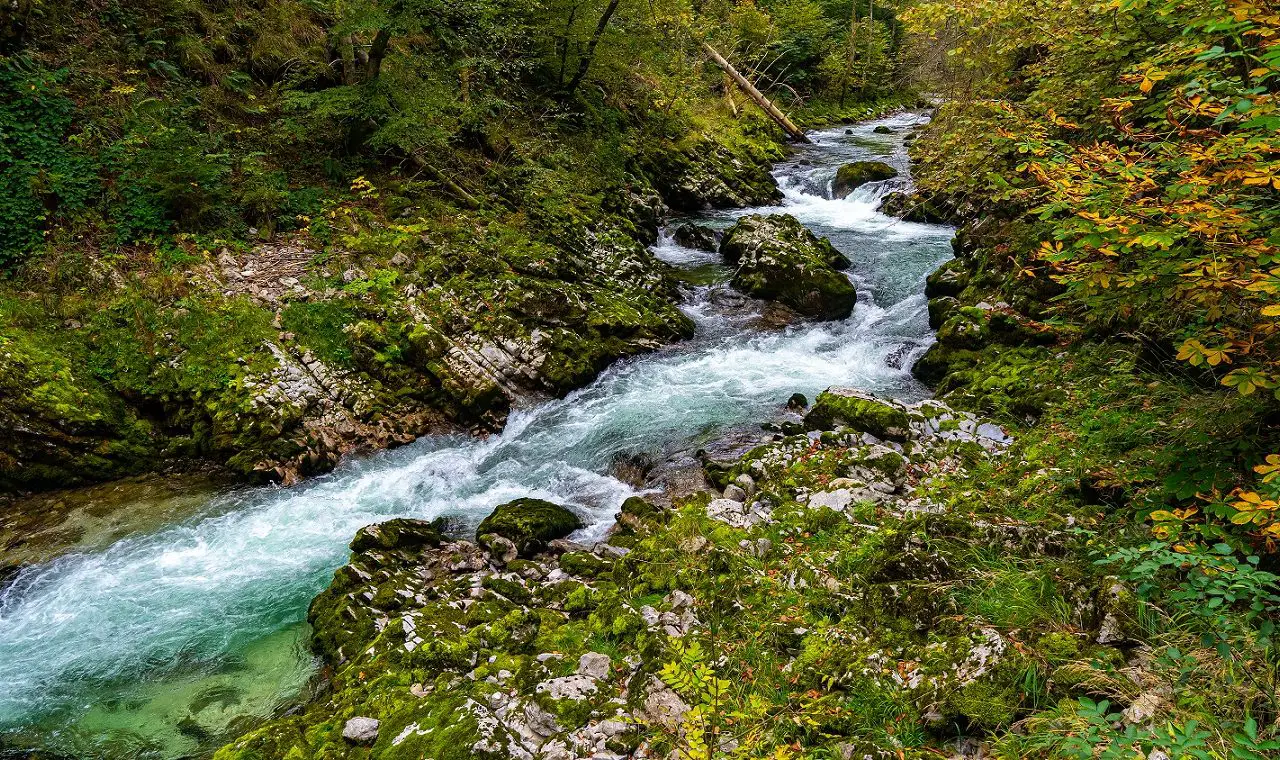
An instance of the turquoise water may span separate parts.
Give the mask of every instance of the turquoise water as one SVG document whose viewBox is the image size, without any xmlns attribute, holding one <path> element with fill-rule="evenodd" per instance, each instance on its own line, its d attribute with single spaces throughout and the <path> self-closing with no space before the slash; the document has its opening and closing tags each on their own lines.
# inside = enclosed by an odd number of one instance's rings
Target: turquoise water
<svg viewBox="0 0 1280 760">
<path fill-rule="evenodd" d="M 614 366 L 593 383 L 568 397 L 514 413 L 504 433 L 490 438 L 438 437 L 345 463 L 335 472 L 292 488 L 241 489 L 212 496 L 194 516 L 164 528 L 133 534 L 101 549 L 68 554 L 23 571 L 0 595 L 0 736 L 9 745 L 91 756 L 173 758 L 199 752 L 298 698 L 316 667 L 305 648 L 306 606 L 347 556 L 346 544 L 360 526 L 390 518 L 452 516 L 472 526 L 503 500 L 532 495 L 571 505 L 589 522 L 584 538 L 601 535 L 632 487 L 607 474 L 619 455 L 642 453 L 658 457 L 723 431 L 769 417 L 796 391 L 811 395 L 831 385 L 850 385 L 908 398 L 924 394 L 909 374 L 910 363 L 931 341 L 922 293 L 925 276 L 950 256 L 951 229 L 892 220 L 875 212 L 881 193 L 905 179 L 869 186 L 842 200 L 827 199 L 826 187 L 840 163 L 874 156 L 908 169 L 900 135 L 882 136 L 870 132 L 876 123 L 905 128 L 919 120 L 906 115 L 845 130 L 824 131 L 776 172 L 786 197 L 782 207 L 708 215 L 705 220 L 721 224 L 742 213 L 779 210 L 795 215 L 851 257 L 861 302 L 848 320 L 758 333 L 741 309 L 721 307 L 723 284 L 692 287 L 686 309 L 699 327 L 694 340 Z M 705 268 L 716 256 L 663 243 L 654 254 L 681 267 Z"/>
</svg>

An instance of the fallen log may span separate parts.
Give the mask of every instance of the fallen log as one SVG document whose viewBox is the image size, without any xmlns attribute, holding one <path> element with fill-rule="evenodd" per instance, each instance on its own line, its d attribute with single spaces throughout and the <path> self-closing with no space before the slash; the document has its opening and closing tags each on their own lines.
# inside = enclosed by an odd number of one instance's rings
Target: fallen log
<svg viewBox="0 0 1280 760">
<path fill-rule="evenodd" d="M 727 73 L 740 89 L 775 121 L 795 142 L 811 143 L 806 134 L 801 130 L 780 110 L 741 74 L 717 51 L 709 43 L 703 42 L 701 46 L 714 63 Z"/>
</svg>

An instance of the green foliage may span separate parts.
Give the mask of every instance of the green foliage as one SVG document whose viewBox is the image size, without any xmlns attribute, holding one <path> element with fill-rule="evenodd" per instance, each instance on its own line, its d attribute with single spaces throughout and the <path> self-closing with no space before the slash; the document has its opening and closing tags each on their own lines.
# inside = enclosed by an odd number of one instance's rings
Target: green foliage
<svg viewBox="0 0 1280 760">
<path fill-rule="evenodd" d="M 1079 760 L 1122 760 L 1159 753 L 1171 758 L 1195 758 L 1199 760 L 1213 760 L 1220 757 L 1209 744 L 1212 734 L 1193 720 L 1185 723 L 1144 726 L 1129 724 L 1121 731 L 1113 727 L 1124 724 L 1122 713 L 1111 711 L 1110 702 L 1080 698 L 1078 716 L 1084 723 L 1082 731 L 1065 739 L 1059 751 L 1063 757 Z M 1259 738 L 1257 720 L 1249 717 L 1230 737 L 1231 758 L 1242 760 L 1265 757 L 1280 749 L 1280 740 Z"/>
<path fill-rule="evenodd" d="M 1173 546 L 1165 542 L 1154 541 L 1142 546 L 1120 548 L 1098 563 L 1121 565 L 1128 578 L 1138 583 L 1137 592 L 1144 599 L 1150 601 L 1160 599 L 1199 618 L 1205 645 L 1216 647 L 1224 658 L 1232 658 L 1234 649 L 1242 646 L 1257 647 L 1265 652 L 1271 648 L 1275 626 L 1274 619 L 1280 608 L 1280 576 L 1259 569 L 1260 557 L 1252 555 L 1240 561 L 1230 545 L 1221 543 L 1209 548 L 1198 544 Z"/>
<path fill-rule="evenodd" d="M 65 96 L 60 86 L 67 76 L 66 70 L 50 72 L 27 60 L 19 58 L 0 58 L 0 270 L 9 268 L 42 243 L 52 221 L 71 221 L 84 211 L 98 187 L 95 161 L 73 140 L 78 116 L 74 102 Z"/>
</svg>

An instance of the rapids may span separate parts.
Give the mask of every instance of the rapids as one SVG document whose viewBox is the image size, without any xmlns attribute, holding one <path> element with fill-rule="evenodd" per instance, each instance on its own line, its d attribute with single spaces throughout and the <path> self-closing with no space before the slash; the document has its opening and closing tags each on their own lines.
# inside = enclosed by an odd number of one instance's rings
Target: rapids
<svg viewBox="0 0 1280 760">
<path fill-rule="evenodd" d="M 583 539 L 602 536 L 619 504 L 635 490 L 607 474 L 619 455 L 642 454 L 660 458 L 726 431 L 771 418 L 794 391 L 812 396 L 830 385 L 851 385 L 898 397 L 917 398 L 926 394 L 909 375 L 912 360 L 932 341 L 923 293 L 924 277 L 950 256 L 950 228 L 897 221 L 875 211 L 882 193 L 910 181 L 902 134 L 922 118 L 906 114 L 878 121 L 814 133 L 814 145 L 801 148 L 775 172 L 786 197 L 780 208 L 708 213 L 696 220 L 721 227 L 744 213 L 790 212 L 849 256 L 860 299 L 853 315 L 843 322 L 799 325 L 772 332 L 757 331 L 741 308 L 723 309 L 726 271 L 715 254 L 683 249 L 664 237 L 653 253 L 691 274 L 687 310 L 699 329 L 691 341 L 618 364 L 570 396 L 513 413 L 503 434 L 484 440 L 462 437 L 427 437 L 409 446 L 346 462 L 333 473 L 292 488 L 241 488 L 212 495 L 193 517 L 127 535 L 106 547 L 82 548 L 25 569 L 0 590 L 0 747 L 34 747 L 75 756 L 175 758 L 201 752 L 299 697 L 316 670 L 306 647 L 306 605 L 347 557 L 347 543 L 360 526 L 398 516 L 452 516 L 472 527 L 497 504 L 518 496 L 535 495 L 570 505 L 588 522 Z M 829 185 L 839 164 L 868 157 L 886 160 L 903 172 L 898 179 L 867 185 L 843 200 L 830 199 Z M 879 123 L 896 128 L 897 135 L 872 134 Z"/>
</svg>

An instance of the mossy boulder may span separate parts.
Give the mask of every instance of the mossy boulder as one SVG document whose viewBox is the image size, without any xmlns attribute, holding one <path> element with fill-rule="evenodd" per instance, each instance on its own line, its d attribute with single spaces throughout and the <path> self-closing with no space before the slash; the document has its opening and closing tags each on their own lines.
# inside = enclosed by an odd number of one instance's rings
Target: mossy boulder
<svg viewBox="0 0 1280 760">
<path fill-rule="evenodd" d="M 350 545 L 351 552 L 358 553 L 373 549 L 389 550 L 394 549 L 411 549 L 425 546 L 436 547 L 443 541 L 443 520 L 427 521 L 408 518 L 397 518 L 384 522 L 364 527 L 357 533 Z"/>
<path fill-rule="evenodd" d="M 880 399 L 871 394 L 853 388 L 831 388 L 819 395 L 813 406 L 805 416 L 805 425 L 810 430 L 827 430 L 842 425 L 886 439 L 905 440 L 909 432 L 910 419 L 905 407 L 890 401 Z"/>
<path fill-rule="evenodd" d="M 948 200 L 931 196 L 927 197 L 918 193 L 905 193 L 898 190 L 885 194 L 878 210 L 883 214 L 912 222 L 934 224 L 949 224 L 954 222 L 956 215 Z"/>
<path fill-rule="evenodd" d="M 947 296 L 952 297 L 959 296 L 965 289 L 969 282 L 969 275 L 965 268 L 963 260 L 953 259 L 944 264 L 937 270 L 929 275 L 926 280 L 925 295 L 929 298 L 935 298 Z"/>
<path fill-rule="evenodd" d="M 854 190 L 870 182 L 887 180 L 898 176 L 898 171 L 888 164 L 881 161 L 860 161 L 840 166 L 833 182 L 832 191 L 835 198 L 843 198 L 847 196 Z"/>
<path fill-rule="evenodd" d="M 954 297 L 945 296 L 930 299 L 928 305 L 929 325 L 931 329 L 938 330 L 960 307 L 960 302 Z"/>
<path fill-rule="evenodd" d="M 569 509 L 551 502 L 534 498 L 521 498 L 499 506 L 481 522 L 477 530 L 477 540 L 486 547 L 489 542 L 486 537 L 495 535 L 510 540 L 516 547 L 520 555 L 528 556 L 545 547 L 548 542 L 568 535 L 583 526 L 578 517 Z"/>
<path fill-rule="evenodd" d="M 737 267 L 731 282 L 738 289 L 755 297 L 778 301 L 805 316 L 821 319 L 843 319 L 851 314 L 857 299 L 856 289 L 846 276 L 839 271 L 850 266 L 850 261 L 824 238 L 818 238 L 791 215 L 752 215 L 744 217 L 726 232 L 721 242 L 720 251 L 724 259 Z"/>
</svg>

